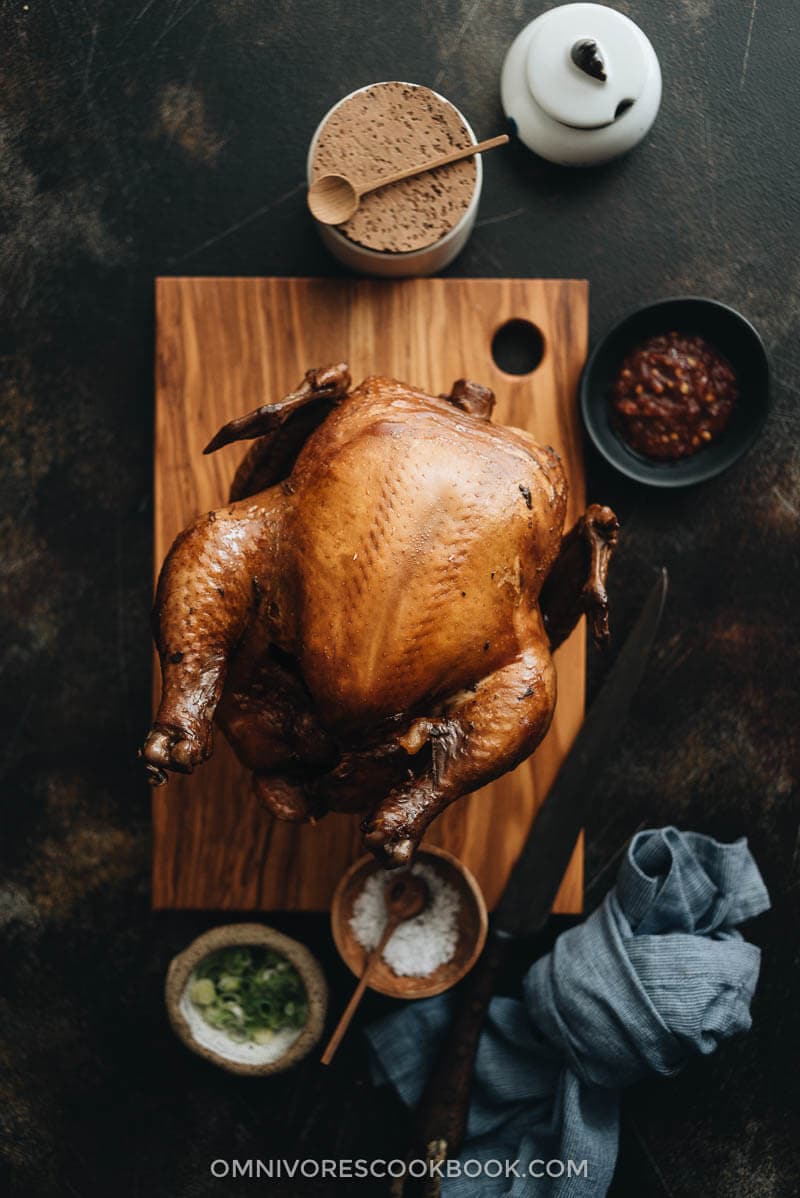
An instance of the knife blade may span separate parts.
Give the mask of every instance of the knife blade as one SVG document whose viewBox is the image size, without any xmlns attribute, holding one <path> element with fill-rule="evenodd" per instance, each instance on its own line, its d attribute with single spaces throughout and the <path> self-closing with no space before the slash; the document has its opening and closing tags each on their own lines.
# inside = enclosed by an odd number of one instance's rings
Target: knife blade
<svg viewBox="0 0 800 1198">
<path fill-rule="evenodd" d="M 595 779 L 609 758 L 643 676 L 662 617 L 668 586 L 667 570 L 662 568 L 637 618 L 538 813 L 492 917 L 491 930 L 484 953 L 470 975 L 438 1061 L 428 1081 L 416 1113 L 414 1136 L 407 1160 L 425 1160 L 430 1168 L 457 1154 L 463 1141 L 469 1105 L 469 1092 L 479 1036 L 495 982 L 515 938 L 531 936 L 545 924 L 592 798 Z M 434 1170 L 423 1184 L 424 1198 L 438 1198 L 440 1175 Z M 398 1178 L 392 1188 L 393 1195 L 405 1194 L 408 1178 Z"/>
</svg>

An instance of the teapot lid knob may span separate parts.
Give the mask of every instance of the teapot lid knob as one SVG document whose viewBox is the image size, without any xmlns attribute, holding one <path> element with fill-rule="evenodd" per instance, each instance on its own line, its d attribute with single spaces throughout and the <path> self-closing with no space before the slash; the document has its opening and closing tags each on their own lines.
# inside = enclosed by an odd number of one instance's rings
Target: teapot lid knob
<svg viewBox="0 0 800 1198">
<path fill-rule="evenodd" d="M 587 74 L 603 82 L 607 80 L 605 61 L 595 40 L 586 38 L 577 40 L 572 47 L 570 54 L 572 62 Z"/>
</svg>

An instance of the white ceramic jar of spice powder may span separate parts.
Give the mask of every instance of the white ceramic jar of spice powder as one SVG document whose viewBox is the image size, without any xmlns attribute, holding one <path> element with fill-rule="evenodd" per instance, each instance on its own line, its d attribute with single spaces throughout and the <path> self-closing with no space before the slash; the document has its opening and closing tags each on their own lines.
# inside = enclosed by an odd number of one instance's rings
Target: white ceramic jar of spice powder
<svg viewBox="0 0 800 1198">
<path fill-rule="evenodd" d="M 403 181 L 364 196 L 355 215 L 339 227 L 315 222 L 324 243 L 339 261 L 353 271 L 378 277 L 428 276 L 446 267 L 463 248 L 475 224 L 482 185 L 483 166 L 479 155 Z M 357 186 L 477 141 L 470 125 L 455 106 L 428 87 L 397 81 L 386 81 L 361 88 L 340 100 L 323 118 L 312 137 L 307 160 L 308 185 L 324 174 L 344 174 Z"/>
</svg>

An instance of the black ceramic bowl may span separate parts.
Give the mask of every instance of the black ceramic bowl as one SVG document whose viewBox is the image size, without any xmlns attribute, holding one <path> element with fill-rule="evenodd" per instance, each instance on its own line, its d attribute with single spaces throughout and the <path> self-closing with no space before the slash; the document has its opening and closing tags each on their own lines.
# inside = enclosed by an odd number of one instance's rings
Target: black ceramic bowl
<svg viewBox="0 0 800 1198">
<path fill-rule="evenodd" d="M 662 300 L 631 313 L 607 333 L 592 350 L 583 372 L 580 385 L 581 410 L 588 434 L 599 452 L 619 471 L 638 482 L 665 488 L 690 486 L 717 476 L 735 462 L 751 447 L 765 420 L 769 403 L 769 366 L 765 347 L 755 328 L 735 310 L 719 302 L 702 298 L 685 297 Z M 737 376 L 740 394 L 723 435 L 696 454 L 676 461 L 660 461 L 649 459 L 630 448 L 612 425 L 609 391 L 625 355 L 639 342 L 651 336 L 673 330 L 704 337 L 729 360 Z"/>
</svg>

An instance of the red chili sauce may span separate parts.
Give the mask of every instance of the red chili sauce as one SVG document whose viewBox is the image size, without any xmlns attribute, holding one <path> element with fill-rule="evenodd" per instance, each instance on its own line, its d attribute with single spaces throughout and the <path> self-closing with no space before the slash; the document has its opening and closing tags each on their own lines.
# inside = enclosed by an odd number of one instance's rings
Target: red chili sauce
<svg viewBox="0 0 800 1198">
<path fill-rule="evenodd" d="M 733 369 L 725 357 L 703 338 L 673 331 L 651 337 L 637 345 L 625 358 L 609 393 L 614 421 L 623 438 L 632 449 L 649 458 L 674 460 L 694 454 L 708 445 L 726 429 L 738 394 L 737 379 Z"/>
</svg>

